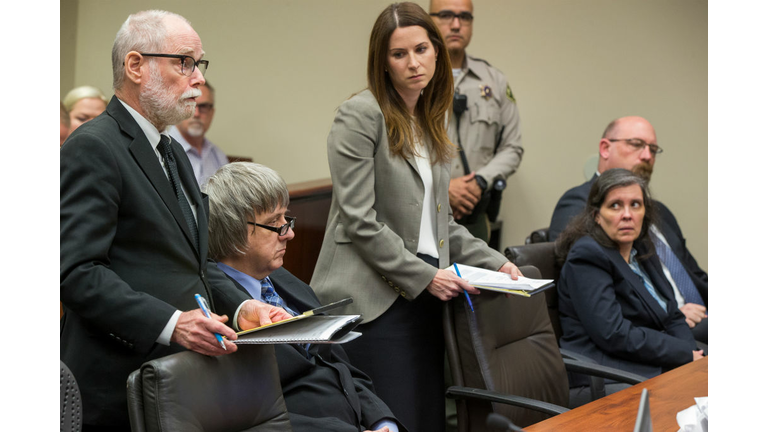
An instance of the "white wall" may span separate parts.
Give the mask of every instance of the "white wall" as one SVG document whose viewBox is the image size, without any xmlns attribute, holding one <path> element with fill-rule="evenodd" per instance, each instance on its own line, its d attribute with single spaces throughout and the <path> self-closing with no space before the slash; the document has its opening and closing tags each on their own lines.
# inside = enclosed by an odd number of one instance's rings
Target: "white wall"
<svg viewBox="0 0 768 432">
<path fill-rule="evenodd" d="M 533 229 L 547 226 L 556 201 L 565 190 L 584 181 L 582 165 L 595 151 L 602 131 L 610 120 L 628 114 L 646 116 L 655 126 L 663 154 L 658 157 L 652 185 L 653 193 L 674 212 L 688 239 L 689 248 L 705 270 L 707 262 L 707 2 L 703 0 L 475 0 L 474 38 L 468 50 L 475 56 L 484 58 L 506 73 L 520 108 L 525 152 L 520 169 L 511 179 L 503 201 L 504 245 L 520 244 Z M 157 0 L 153 1 L 67 0 L 76 4 L 65 9 L 78 16 L 67 24 L 62 18 L 62 35 L 75 26 L 76 46 L 61 48 L 75 55 L 74 67 L 62 62 L 62 83 L 95 85 L 111 95 L 110 49 L 118 28 L 129 14 L 147 8 L 168 9 L 188 18 L 200 35 L 211 65 L 206 76 L 217 89 L 216 117 L 208 136 L 229 154 L 248 156 L 279 171 L 289 183 L 328 177 L 325 144 L 335 108 L 347 97 L 364 87 L 368 37 L 375 18 L 390 1 L 323 0 L 201 1 Z M 61 87 L 61 97 L 70 89 Z"/>
</svg>

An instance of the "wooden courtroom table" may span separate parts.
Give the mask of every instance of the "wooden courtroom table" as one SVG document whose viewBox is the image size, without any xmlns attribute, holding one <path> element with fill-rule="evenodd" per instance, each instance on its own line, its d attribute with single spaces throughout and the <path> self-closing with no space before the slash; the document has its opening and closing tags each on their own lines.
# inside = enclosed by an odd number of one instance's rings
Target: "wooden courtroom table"
<svg viewBox="0 0 768 432">
<path fill-rule="evenodd" d="M 708 357 L 695 361 L 598 400 L 525 428 L 526 432 L 559 431 L 633 431 L 642 389 L 647 388 L 649 392 L 649 402 L 653 428 L 654 431 L 678 431 L 679 427 L 676 420 L 677 413 L 696 404 L 694 398 L 708 396 Z"/>
</svg>

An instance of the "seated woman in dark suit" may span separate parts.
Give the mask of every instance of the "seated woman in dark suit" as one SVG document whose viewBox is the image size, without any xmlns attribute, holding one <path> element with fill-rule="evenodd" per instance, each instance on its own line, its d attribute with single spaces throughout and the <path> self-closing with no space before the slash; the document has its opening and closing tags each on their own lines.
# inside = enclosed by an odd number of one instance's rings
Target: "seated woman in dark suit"
<svg viewBox="0 0 768 432">
<path fill-rule="evenodd" d="M 704 351 L 699 351 L 691 331 L 675 301 L 672 289 L 665 277 L 648 234 L 653 214 L 653 203 L 643 179 L 624 168 L 605 171 L 592 185 L 585 210 L 572 220 L 556 244 L 558 259 L 564 260 L 558 285 L 559 307 L 562 328 L 561 347 L 592 358 L 600 364 L 651 377 L 702 357 Z M 586 377 L 574 377 L 571 386 L 587 385 Z M 626 386 L 621 384 L 607 384 L 606 393 L 614 392 Z"/>
</svg>

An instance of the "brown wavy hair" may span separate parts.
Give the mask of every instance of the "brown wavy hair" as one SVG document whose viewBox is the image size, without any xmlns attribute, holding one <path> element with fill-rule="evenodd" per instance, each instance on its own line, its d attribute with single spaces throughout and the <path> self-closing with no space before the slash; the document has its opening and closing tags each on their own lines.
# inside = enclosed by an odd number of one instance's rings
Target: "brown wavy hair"
<svg viewBox="0 0 768 432">
<path fill-rule="evenodd" d="M 450 60 L 441 33 L 430 17 L 419 5 L 409 2 L 391 4 L 380 14 L 375 23 L 370 36 L 367 73 L 368 87 L 377 100 L 384 116 L 391 153 L 406 157 L 415 155 L 414 140 L 411 116 L 385 70 L 391 35 L 398 28 L 416 26 L 424 28 L 438 56 L 434 75 L 422 93 L 414 110 L 417 123 L 417 134 L 426 134 L 429 139 L 425 143 L 430 150 L 433 164 L 449 162 L 457 148 L 449 140 L 445 129 L 446 113 L 452 103 L 453 91 L 453 79 Z"/>
</svg>

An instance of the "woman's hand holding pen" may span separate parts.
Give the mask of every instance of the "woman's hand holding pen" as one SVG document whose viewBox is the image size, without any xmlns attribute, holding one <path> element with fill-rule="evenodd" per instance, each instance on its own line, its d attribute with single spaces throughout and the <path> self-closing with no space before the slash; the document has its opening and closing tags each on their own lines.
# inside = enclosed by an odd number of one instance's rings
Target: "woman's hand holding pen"
<svg viewBox="0 0 768 432">
<path fill-rule="evenodd" d="M 438 269 L 436 275 L 427 287 L 427 290 L 434 296 L 443 301 L 447 301 L 456 296 L 462 295 L 464 290 L 471 294 L 480 294 L 480 290 L 471 285 L 464 280 L 460 278 L 455 274 L 449 271 L 441 269 Z"/>
</svg>

